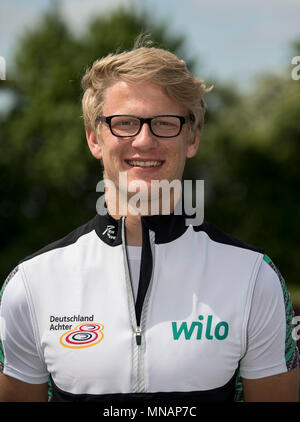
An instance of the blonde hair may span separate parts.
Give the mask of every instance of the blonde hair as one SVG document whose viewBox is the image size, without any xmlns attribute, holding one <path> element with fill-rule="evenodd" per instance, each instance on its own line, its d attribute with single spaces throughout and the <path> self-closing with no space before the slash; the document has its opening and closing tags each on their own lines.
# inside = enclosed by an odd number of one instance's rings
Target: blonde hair
<svg viewBox="0 0 300 422">
<path fill-rule="evenodd" d="M 113 83 L 120 80 L 130 83 L 135 83 L 147 81 L 153 83 L 162 87 L 170 98 L 187 108 L 189 112 L 194 118 L 191 129 L 193 131 L 202 129 L 206 107 L 203 97 L 205 93 L 210 91 L 212 87 L 208 89 L 202 80 L 196 79 L 189 71 L 184 61 L 179 59 L 172 53 L 166 50 L 149 46 L 139 46 L 139 39 L 132 50 L 119 53 L 112 54 L 95 61 L 89 70 L 88 68 L 82 79 L 82 87 L 84 91 L 82 101 L 83 116 L 86 129 L 96 130 L 96 118 L 101 114 L 104 101 L 105 90 Z"/>
</svg>

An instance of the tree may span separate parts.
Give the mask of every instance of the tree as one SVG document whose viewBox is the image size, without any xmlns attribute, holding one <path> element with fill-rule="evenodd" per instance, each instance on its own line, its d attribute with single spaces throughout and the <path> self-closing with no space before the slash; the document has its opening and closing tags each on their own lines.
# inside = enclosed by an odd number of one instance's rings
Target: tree
<svg viewBox="0 0 300 422">
<path fill-rule="evenodd" d="M 85 139 L 81 107 L 81 93 L 80 81 L 87 66 L 91 65 L 93 61 L 113 51 L 132 48 L 135 40 L 140 33 L 151 32 L 151 38 L 158 46 L 165 47 L 182 57 L 184 44 L 183 37 L 169 39 L 163 25 L 153 25 L 146 15 L 134 13 L 122 8 L 106 16 L 96 16 L 90 23 L 85 33 L 78 37 L 70 31 L 60 12 L 58 7 L 53 7 L 41 20 L 38 26 L 25 33 L 20 40 L 15 56 L 13 76 L 0 85 L 0 89 L 9 89 L 15 99 L 14 107 L 5 115 L 0 116 L 0 134 L 1 144 L 0 167 L 0 213 L 1 223 L 0 234 L 2 242 L 1 265 L 1 282 L 19 260 L 39 249 L 46 244 L 63 236 L 92 217 L 96 211 L 96 202 L 99 195 L 96 191 L 96 186 L 102 175 L 99 164 L 90 154 Z"/>
<path fill-rule="evenodd" d="M 86 68 L 96 59 L 113 51 L 131 48 L 138 34 L 148 31 L 156 44 L 174 51 L 180 58 L 185 59 L 183 38 L 170 39 L 166 34 L 166 24 L 154 25 L 147 16 L 119 9 L 107 16 L 95 17 L 89 24 L 85 33 L 77 37 L 69 30 L 58 9 L 54 7 L 42 18 L 40 24 L 21 37 L 15 58 L 14 77 L 0 83 L 0 89 L 8 89 L 14 94 L 15 106 L 5 115 L 0 116 L 1 153 L 0 158 L 0 207 L 2 251 L 1 262 L 1 281 L 19 260 L 48 243 L 63 236 L 93 216 L 97 199 L 96 184 L 102 177 L 98 162 L 90 155 L 85 140 L 81 107 L 81 95 L 80 80 Z M 253 93 L 242 94 L 232 86 L 214 81 L 215 89 L 205 97 L 208 107 L 198 155 L 190 160 L 184 175 L 186 179 L 205 179 L 205 218 L 244 241 L 264 248 L 285 275 L 289 284 L 298 284 L 299 200 L 297 194 L 299 190 L 299 136 L 300 82 L 280 76 L 266 75 L 257 82 Z M 294 42 L 295 55 L 299 55 L 299 42 Z M 193 70 L 194 60 L 188 60 L 189 69 Z"/>
<path fill-rule="evenodd" d="M 300 108 L 300 84 L 290 78 L 290 71 L 286 76 L 265 75 L 258 80 L 253 91 L 239 98 L 228 107 L 222 108 L 213 122 L 208 122 L 203 134 L 202 143 L 198 157 L 205 179 L 209 181 L 206 191 L 206 217 L 225 230 L 248 243 L 260 246 L 268 253 L 286 277 L 288 285 L 298 285 L 298 264 L 299 248 L 298 241 L 300 234 L 300 200 L 297 194 L 300 188 L 300 172 L 299 163 L 300 145 L 299 141 L 300 137 L 299 112 Z"/>
</svg>

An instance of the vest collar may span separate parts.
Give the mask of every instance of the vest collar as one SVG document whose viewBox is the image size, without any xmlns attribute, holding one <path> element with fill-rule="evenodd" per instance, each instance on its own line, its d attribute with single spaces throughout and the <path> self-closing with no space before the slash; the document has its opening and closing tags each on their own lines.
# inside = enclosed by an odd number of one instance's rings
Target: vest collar
<svg viewBox="0 0 300 422">
<path fill-rule="evenodd" d="M 188 227 L 185 222 L 187 215 L 176 215 L 172 214 L 164 215 L 142 216 L 141 218 L 142 228 L 150 230 L 155 232 L 155 243 L 158 244 L 171 242 L 182 236 Z M 100 239 L 110 246 L 116 246 L 122 244 L 122 218 L 118 220 L 114 219 L 108 212 L 106 215 L 96 215 L 95 220 L 95 230 Z"/>
</svg>

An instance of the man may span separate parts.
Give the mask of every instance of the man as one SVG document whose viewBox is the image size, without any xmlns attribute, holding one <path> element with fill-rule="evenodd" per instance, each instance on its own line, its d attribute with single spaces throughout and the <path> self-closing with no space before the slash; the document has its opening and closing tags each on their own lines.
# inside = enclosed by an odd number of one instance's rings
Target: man
<svg viewBox="0 0 300 422">
<path fill-rule="evenodd" d="M 108 56 L 95 62 L 82 81 L 84 92 L 82 103 L 88 145 L 93 156 L 103 163 L 106 185 L 105 198 L 108 214 L 97 216 L 64 238 L 46 247 L 22 261 L 9 277 L 5 285 L 1 306 L 2 340 L 4 353 L 3 374 L 0 378 L 0 399 L 6 401 L 46 401 L 50 376 L 53 402 L 78 400 L 116 403 L 133 399 L 156 400 L 234 401 L 239 389 L 246 401 L 298 401 L 299 358 L 296 343 L 291 334 L 293 312 L 284 281 L 269 257 L 261 251 L 232 238 L 209 224 L 186 225 L 186 215 L 174 212 L 179 200 L 172 192 L 169 196 L 169 212 L 165 212 L 161 192 L 155 195 L 153 181 L 181 181 L 186 159 L 196 155 L 205 111 L 203 95 L 208 91 L 203 83 L 189 73 L 184 62 L 169 52 L 160 49 L 140 46 L 128 52 Z M 137 186 L 140 194 L 139 206 L 144 205 L 142 213 L 129 204 L 135 194 L 129 186 Z M 158 205 L 157 212 L 151 214 L 154 197 Z"/>
</svg>

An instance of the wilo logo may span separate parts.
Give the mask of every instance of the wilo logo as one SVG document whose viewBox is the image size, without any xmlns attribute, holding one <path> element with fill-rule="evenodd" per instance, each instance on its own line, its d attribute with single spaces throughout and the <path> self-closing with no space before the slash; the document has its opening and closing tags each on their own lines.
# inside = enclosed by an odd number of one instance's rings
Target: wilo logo
<svg viewBox="0 0 300 422">
<path fill-rule="evenodd" d="M 174 340 L 179 340 L 180 336 L 183 334 L 182 338 L 185 338 L 185 340 L 190 340 L 196 328 L 196 336 L 193 337 L 197 340 L 201 340 L 204 335 L 207 340 L 212 340 L 215 338 L 218 340 L 224 340 L 228 335 L 229 330 L 229 326 L 227 322 L 223 321 L 217 323 L 214 330 L 212 330 L 213 320 L 213 316 L 208 314 L 207 318 L 207 322 L 204 321 L 205 317 L 202 315 L 198 316 L 199 321 L 192 322 L 189 328 L 186 322 L 182 322 L 178 327 L 177 322 L 172 322 L 172 326 L 173 336 Z M 205 334 L 202 332 L 205 326 Z"/>
<path fill-rule="evenodd" d="M 296 65 L 292 70 L 291 75 L 292 79 L 295 80 L 299 80 L 300 78 L 300 56 L 296 56 L 292 58 L 291 64 Z"/>
<path fill-rule="evenodd" d="M 4 58 L 5 57 L 0 56 L 0 80 L 6 80 L 6 62 Z"/>
</svg>

